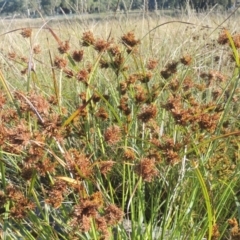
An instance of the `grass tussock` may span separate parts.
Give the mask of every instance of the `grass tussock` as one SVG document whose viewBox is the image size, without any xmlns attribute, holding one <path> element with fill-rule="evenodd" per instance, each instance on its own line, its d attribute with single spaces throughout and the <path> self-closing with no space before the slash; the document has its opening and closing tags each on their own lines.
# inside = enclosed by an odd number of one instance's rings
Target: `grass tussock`
<svg viewBox="0 0 240 240">
<path fill-rule="evenodd" d="M 7 42 L 1 50 L 0 91 L 0 173 L 1 177 L 0 208 L 1 239 L 199 239 L 239 239 L 239 166 L 240 155 L 239 142 L 240 128 L 239 121 L 240 31 L 232 28 L 216 28 L 174 20 L 164 25 L 155 18 L 141 23 L 131 22 L 130 28 L 119 22 L 106 23 L 82 27 L 77 23 L 67 27 L 63 24 L 60 32 L 58 26 L 26 27 L 11 31 L 1 36 L 3 44 Z"/>
</svg>

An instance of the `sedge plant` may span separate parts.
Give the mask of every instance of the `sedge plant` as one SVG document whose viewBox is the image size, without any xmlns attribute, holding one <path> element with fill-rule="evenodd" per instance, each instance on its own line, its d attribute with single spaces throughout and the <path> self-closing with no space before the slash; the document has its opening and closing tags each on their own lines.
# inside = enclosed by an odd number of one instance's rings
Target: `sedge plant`
<svg viewBox="0 0 240 240">
<path fill-rule="evenodd" d="M 46 23 L 39 29 L 29 27 L 18 29 L 2 36 L 11 38 L 11 49 L 4 49 L 1 56 L 0 89 L 0 144 L 0 172 L 1 176 L 0 209 L 1 239 L 8 239 L 186 239 L 203 240 L 237 238 L 240 234 L 238 227 L 239 217 L 239 133 L 239 60 L 240 34 L 221 29 L 214 36 L 209 28 L 174 20 L 168 23 L 172 28 L 157 24 L 139 37 L 134 30 L 123 29 L 122 35 L 115 37 L 111 30 L 105 37 L 90 29 L 72 30 L 73 40 L 64 35 L 64 23 L 61 32 Z M 23 56 L 23 52 L 30 53 Z"/>
</svg>

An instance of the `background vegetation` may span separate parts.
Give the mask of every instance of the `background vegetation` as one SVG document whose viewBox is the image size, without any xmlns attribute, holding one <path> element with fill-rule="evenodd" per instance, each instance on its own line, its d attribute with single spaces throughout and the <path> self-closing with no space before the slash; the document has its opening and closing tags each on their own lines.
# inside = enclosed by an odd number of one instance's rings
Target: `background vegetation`
<svg viewBox="0 0 240 240">
<path fill-rule="evenodd" d="M 26 16 L 30 16 L 34 17 L 39 16 L 40 12 L 42 14 L 52 15 L 66 13 L 64 14 L 73 13 L 80 13 L 107 12 L 119 10 L 129 11 L 132 10 L 152 10 L 174 8 L 180 8 L 184 9 L 187 5 L 198 11 L 202 11 L 212 7 L 216 5 L 221 6 L 225 10 L 229 8 L 233 7 L 239 4 L 239 1 L 235 0 L 209 0 L 205 1 L 201 0 L 164 0 L 1 0 L 0 5 L 1 13 L 10 14 L 14 13 L 18 13 Z"/>
</svg>

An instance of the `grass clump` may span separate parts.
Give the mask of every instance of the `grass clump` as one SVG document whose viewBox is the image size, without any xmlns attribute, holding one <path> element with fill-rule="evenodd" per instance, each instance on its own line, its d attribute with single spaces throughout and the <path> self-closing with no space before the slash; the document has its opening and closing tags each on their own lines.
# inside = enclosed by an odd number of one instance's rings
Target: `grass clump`
<svg viewBox="0 0 240 240">
<path fill-rule="evenodd" d="M 196 34 L 198 26 L 187 26 L 182 24 L 185 40 L 181 42 L 173 42 L 172 35 L 167 35 L 167 30 L 159 26 L 141 37 L 131 30 L 123 32 L 117 39 L 110 35 L 103 37 L 89 29 L 82 31 L 81 36 L 73 30 L 73 40 L 64 37 L 52 27 L 46 26 L 39 30 L 35 28 L 24 28 L 5 35 L 6 39 L 11 34 L 11 47 L 2 51 L 1 61 L 2 67 L 0 77 L 1 86 L 0 95 L 1 117 L 0 132 L 0 150 L 1 190 L 0 194 L 2 239 L 200 239 L 227 239 L 231 235 L 233 239 L 239 237 L 239 202 L 238 198 L 239 172 L 239 70 L 239 34 L 231 34 L 226 30 L 219 30 L 219 36 L 211 34 L 211 28 L 202 28 Z M 166 43 L 173 43 L 171 48 Z M 27 51 L 29 55 L 21 55 Z M 165 37 L 161 31 L 165 31 Z"/>
</svg>

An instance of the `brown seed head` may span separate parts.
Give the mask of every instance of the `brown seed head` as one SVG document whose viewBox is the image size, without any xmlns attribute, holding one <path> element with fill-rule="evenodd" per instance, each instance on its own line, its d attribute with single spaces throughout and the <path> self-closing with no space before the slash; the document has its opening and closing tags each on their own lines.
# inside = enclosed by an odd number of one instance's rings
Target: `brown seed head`
<svg viewBox="0 0 240 240">
<path fill-rule="evenodd" d="M 100 107 L 96 114 L 96 117 L 98 117 L 102 119 L 102 120 L 106 120 L 110 117 L 109 116 L 106 110 L 102 107 Z"/>
<path fill-rule="evenodd" d="M 100 59 L 99 63 L 101 68 L 108 68 L 112 65 L 110 63 L 103 59 Z"/>
<path fill-rule="evenodd" d="M 64 68 L 63 71 L 66 75 L 67 78 L 71 78 L 74 77 L 74 72 L 72 70 Z"/>
<path fill-rule="evenodd" d="M 171 72 L 166 69 L 163 69 L 161 72 L 160 71 L 161 75 L 164 79 L 168 79 L 172 74 Z"/>
<path fill-rule="evenodd" d="M 132 161 L 136 159 L 136 157 L 135 153 L 132 149 L 128 148 L 124 150 L 124 157 L 128 160 Z"/>
<path fill-rule="evenodd" d="M 23 56 L 19 58 L 21 59 L 20 60 L 24 62 L 24 63 L 28 63 L 29 61 L 27 57 Z"/>
<path fill-rule="evenodd" d="M 190 65 L 192 61 L 192 57 L 189 55 L 184 55 L 180 60 L 183 65 Z"/>
<path fill-rule="evenodd" d="M 220 34 L 217 41 L 220 45 L 224 45 L 228 43 L 229 41 L 227 34 L 227 30 L 225 28 Z"/>
<path fill-rule="evenodd" d="M 237 218 L 231 218 L 233 219 L 229 219 L 228 222 L 231 227 L 232 227 L 230 233 L 231 231 L 231 236 L 232 236 L 234 240 L 236 239 L 237 240 L 240 238 L 240 231 L 237 220 L 235 219 Z"/>
<path fill-rule="evenodd" d="M 24 75 L 26 75 L 28 71 L 28 67 L 24 68 L 22 71 L 21 69 L 21 74 Z"/>
<path fill-rule="evenodd" d="M 218 226 L 219 225 L 215 224 L 213 226 L 212 232 L 212 236 L 211 240 L 218 240 L 220 236 L 220 232 L 219 231 Z"/>
<path fill-rule="evenodd" d="M 150 120 L 155 118 L 157 115 L 157 109 L 156 105 L 150 104 L 152 105 L 148 105 L 144 107 L 143 108 L 141 112 L 138 116 L 138 120 L 139 119 L 146 123 L 146 122 L 150 121 Z"/>
<path fill-rule="evenodd" d="M 25 197 L 21 191 L 10 185 L 8 185 L 6 189 L 6 193 L 7 197 L 11 199 L 12 203 L 11 207 L 10 208 L 10 215 L 15 219 L 24 219 L 26 215 L 29 210 L 33 210 L 35 206 L 30 200 Z"/>
<path fill-rule="evenodd" d="M 176 61 L 171 61 L 173 62 L 169 62 L 166 66 L 167 67 L 165 67 L 167 71 L 171 72 L 172 74 L 177 72 L 177 68 L 178 62 Z"/>
<path fill-rule="evenodd" d="M 240 34 L 237 34 L 233 36 L 233 41 L 236 48 L 240 48 Z"/>
<path fill-rule="evenodd" d="M 106 174 L 110 172 L 111 171 L 113 166 L 115 163 L 114 161 L 110 160 L 106 161 L 101 161 L 99 164 L 99 168 L 101 173 L 106 176 Z"/>
<path fill-rule="evenodd" d="M 25 38 L 30 38 L 32 33 L 32 29 L 30 28 L 26 28 L 22 30 L 20 34 Z"/>
<path fill-rule="evenodd" d="M 112 45 L 114 46 L 110 46 L 108 49 L 108 50 L 111 54 L 111 55 L 115 56 L 120 54 L 121 52 L 120 47 L 117 45 Z"/>
<path fill-rule="evenodd" d="M 154 159 L 144 158 L 136 165 L 135 169 L 136 173 L 142 177 L 144 181 L 149 182 L 153 181 L 153 180 L 157 175 L 158 177 L 158 171 L 155 165 L 155 161 Z"/>
<path fill-rule="evenodd" d="M 104 208 L 105 212 L 104 218 L 105 218 L 107 223 L 109 226 L 113 226 L 121 222 L 123 218 L 124 214 L 124 212 L 119 208 L 115 205 L 113 204 L 108 205 L 105 209 Z"/>
<path fill-rule="evenodd" d="M 92 101 L 95 103 L 99 102 L 101 100 L 101 96 L 99 94 L 95 93 L 92 95 Z"/>
<path fill-rule="evenodd" d="M 115 125 L 108 127 L 105 132 L 104 134 L 104 138 L 106 142 L 110 145 L 114 145 L 118 143 L 121 139 L 121 130 L 119 126 Z"/>
<path fill-rule="evenodd" d="M 61 54 L 63 54 L 68 52 L 70 48 L 69 41 L 65 41 L 64 44 L 62 41 L 61 43 L 58 48 L 58 49 Z"/>
<path fill-rule="evenodd" d="M 138 77 L 136 74 L 131 74 L 133 75 L 130 75 L 126 82 L 127 82 L 128 85 L 133 84 L 137 81 Z"/>
<path fill-rule="evenodd" d="M 111 235 L 109 230 L 108 227 L 106 220 L 104 216 L 97 216 L 95 219 L 96 226 L 97 228 L 101 233 L 101 238 L 99 235 L 99 240 L 106 240 L 110 239 Z"/>
<path fill-rule="evenodd" d="M 64 196 L 67 192 L 67 186 L 66 182 L 59 180 L 58 179 L 50 188 L 47 192 L 48 198 L 44 201 L 47 203 L 51 205 L 55 208 L 59 208 L 61 206 L 63 199 L 64 201 Z"/>
<path fill-rule="evenodd" d="M 34 54 L 39 54 L 41 52 L 41 48 L 40 45 L 37 45 L 33 47 L 33 50 Z"/>
<path fill-rule="evenodd" d="M 134 33 L 133 32 L 130 32 L 126 33 L 126 34 L 121 37 L 123 38 L 121 38 L 123 43 L 131 47 L 133 47 L 139 44 L 140 42 L 140 40 L 136 40 L 135 37 Z"/>
<path fill-rule="evenodd" d="M 90 178 L 92 175 L 92 165 L 89 158 L 84 154 L 82 154 L 75 149 L 70 149 L 66 154 L 65 156 L 68 167 L 77 178 Z"/>
<path fill-rule="evenodd" d="M 78 81 L 86 82 L 86 84 L 89 76 L 89 71 L 85 70 L 87 69 L 82 69 L 84 70 L 81 70 L 78 72 L 76 77 Z"/>
<path fill-rule="evenodd" d="M 150 72 L 146 72 L 148 73 L 136 73 L 130 76 L 137 78 L 136 79 L 143 83 L 148 83 L 150 80 L 152 76 L 152 73 Z"/>
<path fill-rule="evenodd" d="M 159 163 L 162 162 L 162 158 L 158 150 L 154 149 L 152 149 L 151 151 L 150 149 L 148 156 L 147 154 L 147 158 L 153 159 L 157 162 Z"/>
<path fill-rule="evenodd" d="M 107 50 L 108 50 L 109 47 L 111 43 L 106 41 L 102 39 L 98 39 L 94 44 L 95 51 L 96 50 L 99 52 L 103 52 Z"/>
<path fill-rule="evenodd" d="M 158 61 L 154 59 L 150 59 L 147 64 L 147 69 L 149 70 L 153 70 L 157 67 L 158 63 Z"/>
<path fill-rule="evenodd" d="M 128 85 L 126 81 L 123 81 L 119 83 L 119 86 L 120 94 L 123 95 L 127 92 Z"/>
<path fill-rule="evenodd" d="M 88 32 L 84 32 L 82 38 L 82 45 L 87 47 L 93 45 L 94 45 L 95 41 L 93 34 L 91 31 L 86 31 Z"/>
<path fill-rule="evenodd" d="M 58 68 L 60 69 L 64 69 L 67 65 L 67 60 L 59 57 L 56 57 L 54 61 L 54 65 Z"/>
<path fill-rule="evenodd" d="M 123 112 L 126 116 L 130 115 L 131 111 L 131 110 L 128 105 L 128 98 L 125 94 L 120 100 L 120 105 L 118 107 L 119 109 L 123 111 Z"/>
<path fill-rule="evenodd" d="M 98 212 L 103 205 L 103 200 L 101 192 L 97 192 L 93 194 L 92 195 L 85 198 L 81 198 L 79 204 L 75 205 L 74 209 L 72 213 L 72 217 L 71 226 L 76 227 L 80 227 L 80 231 L 86 232 L 90 230 L 91 224 L 92 219 L 96 219 L 100 217 L 99 212 Z"/>
<path fill-rule="evenodd" d="M 81 92 L 79 95 L 80 99 L 81 99 L 83 104 L 87 103 L 86 102 L 87 97 L 86 92 Z"/>
<path fill-rule="evenodd" d="M 114 63 L 114 67 L 118 70 L 120 70 L 125 59 L 124 58 L 121 54 L 119 54 L 115 56 Z"/>
<path fill-rule="evenodd" d="M 136 93 L 135 97 L 135 101 L 138 103 L 144 103 L 147 99 L 147 93 L 145 89 L 140 85 L 136 85 L 138 86 L 135 86 L 135 93 Z"/>
<path fill-rule="evenodd" d="M 72 57 L 76 62 L 80 62 L 83 58 L 83 55 L 84 51 L 82 50 L 78 50 L 80 51 L 74 51 L 72 55 Z"/>
</svg>

